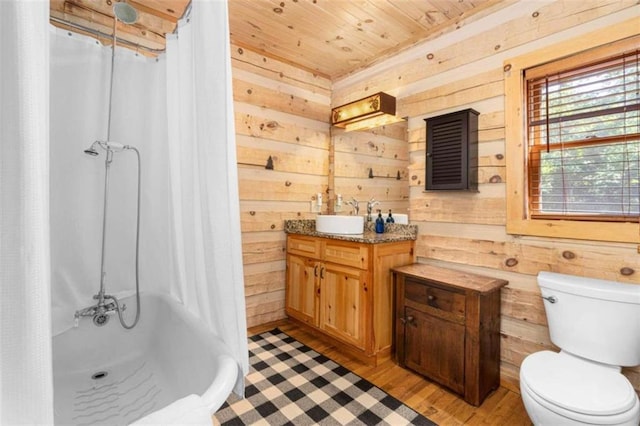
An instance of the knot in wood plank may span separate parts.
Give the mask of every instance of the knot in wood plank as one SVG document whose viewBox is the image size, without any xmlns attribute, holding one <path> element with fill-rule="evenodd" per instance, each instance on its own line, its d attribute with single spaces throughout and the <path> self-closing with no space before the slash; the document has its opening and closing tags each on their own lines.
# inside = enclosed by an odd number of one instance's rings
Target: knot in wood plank
<svg viewBox="0 0 640 426">
<path fill-rule="evenodd" d="M 508 267 L 513 267 L 517 265 L 518 264 L 518 260 L 515 258 L 508 258 L 507 260 L 506 258 L 505 265 Z"/>
<path fill-rule="evenodd" d="M 624 276 L 629 276 L 635 273 L 635 270 L 632 268 L 628 267 L 624 267 L 620 269 L 620 274 Z"/>
</svg>

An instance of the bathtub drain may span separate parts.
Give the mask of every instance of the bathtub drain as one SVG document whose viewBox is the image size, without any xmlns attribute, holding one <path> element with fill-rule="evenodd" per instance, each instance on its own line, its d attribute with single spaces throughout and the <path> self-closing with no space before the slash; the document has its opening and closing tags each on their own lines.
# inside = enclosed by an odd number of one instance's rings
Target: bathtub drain
<svg viewBox="0 0 640 426">
<path fill-rule="evenodd" d="M 91 377 L 93 380 L 97 380 L 105 378 L 108 374 L 108 372 L 104 371 L 99 371 L 101 372 L 94 373 Z"/>
</svg>

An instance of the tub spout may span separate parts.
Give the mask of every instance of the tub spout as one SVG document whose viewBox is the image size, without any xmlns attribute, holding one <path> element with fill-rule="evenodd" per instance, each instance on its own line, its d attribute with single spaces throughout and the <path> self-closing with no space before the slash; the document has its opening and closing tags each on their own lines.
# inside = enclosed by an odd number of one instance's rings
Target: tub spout
<svg viewBox="0 0 640 426">
<path fill-rule="evenodd" d="M 74 315 L 74 319 L 78 320 L 82 317 L 89 316 L 94 316 L 97 312 L 97 305 L 95 305 L 79 310 L 77 310 Z"/>
</svg>

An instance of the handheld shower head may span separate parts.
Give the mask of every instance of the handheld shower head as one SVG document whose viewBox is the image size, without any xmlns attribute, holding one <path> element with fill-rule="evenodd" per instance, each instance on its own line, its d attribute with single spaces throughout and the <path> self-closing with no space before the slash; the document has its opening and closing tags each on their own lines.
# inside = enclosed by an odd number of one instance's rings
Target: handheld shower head
<svg viewBox="0 0 640 426">
<path fill-rule="evenodd" d="M 84 150 L 84 153 L 93 156 L 98 156 L 99 154 L 97 150 L 96 149 L 96 145 L 100 143 L 97 141 L 96 141 L 88 148 Z"/>
<path fill-rule="evenodd" d="M 84 150 L 84 153 L 93 156 L 98 156 L 99 152 L 95 149 L 99 146 L 108 152 L 119 152 L 128 149 L 132 148 L 128 145 L 124 145 L 120 143 L 115 142 L 103 141 L 94 141 L 90 147 Z"/>
</svg>

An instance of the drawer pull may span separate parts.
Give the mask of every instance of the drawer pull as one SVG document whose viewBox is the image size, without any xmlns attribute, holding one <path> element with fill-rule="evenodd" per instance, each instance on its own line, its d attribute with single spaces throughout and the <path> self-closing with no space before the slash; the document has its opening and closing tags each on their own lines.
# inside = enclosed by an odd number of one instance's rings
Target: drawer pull
<svg viewBox="0 0 640 426">
<path fill-rule="evenodd" d="M 400 321 L 404 324 L 410 324 L 414 322 L 414 316 L 410 315 L 405 318 L 400 318 Z"/>
</svg>

